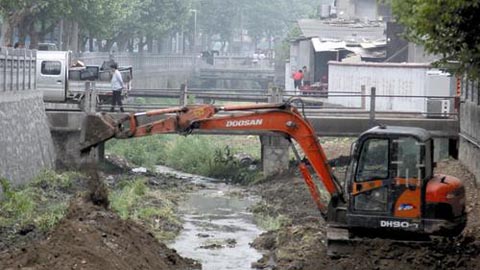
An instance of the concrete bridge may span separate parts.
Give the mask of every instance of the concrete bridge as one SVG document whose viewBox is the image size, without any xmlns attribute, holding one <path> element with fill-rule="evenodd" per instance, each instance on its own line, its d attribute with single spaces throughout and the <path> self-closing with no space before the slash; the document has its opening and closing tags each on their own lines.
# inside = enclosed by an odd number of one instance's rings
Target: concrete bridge
<svg viewBox="0 0 480 270">
<path fill-rule="evenodd" d="M 375 106 L 370 106 L 369 110 L 362 108 L 356 108 L 350 109 L 330 107 L 325 97 L 310 95 L 303 100 L 306 100 L 304 108 L 305 114 L 314 127 L 319 136 L 356 136 L 377 123 L 389 125 L 412 126 L 422 127 L 430 131 L 436 139 L 437 147 L 441 153 L 452 153 L 456 152 L 459 135 L 459 122 L 456 114 L 444 115 L 440 118 L 419 113 L 413 114 L 375 111 Z M 43 149 L 55 149 L 55 155 L 46 154 L 49 150 L 32 153 L 25 151 L 30 159 L 37 155 L 43 155 L 46 167 L 51 166 L 52 156 L 56 156 L 56 165 L 69 167 L 77 165 L 86 158 L 79 155 L 78 145 L 85 113 L 74 108 L 73 110 L 47 110 L 45 119 L 43 125 L 47 123 L 51 130 L 51 135 L 41 137 L 46 139 L 45 145 L 51 146 Z M 178 105 L 187 104 L 189 97 L 196 102 L 213 102 L 217 100 L 229 101 L 272 102 L 281 102 L 289 99 L 294 95 L 273 89 L 269 91 L 251 89 L 247 91 L 237 89 L 229 92 L 212 90 L 204 91 L 200 89 L 195 90 L 186 88 L 181 92 L 180 87 L 175 86 L 176 91 L 172 91 L 169 87 L 163 86 L 169 91 L 163 91 L 161 87 L 154 88 L 145 87 L 132 92 L 130 97 L 167 97 L 171 99 L 178 99 Z M 0 114 L 13 118 L 22 116 L 26 120 L 32 113 L 9 112 L 8 106 L 18 104 L 27 94 L 20 91 L 14 92 L 10 89 L 22 89 L 20 85 L 29 79 L 16 79 L 15 74 L 28 74 L 27 65 L 11 60 L 5 60 L 0 75 L 4 74 L 2 82 L 7 81 L 1 85 L 8 85 L 8 89 L 4 86 L 3 91 L 11 91 L 6 94 L 0 91 Z M 270 134 L 260 134 L 262 145 L 262 155 L 266 173 L 272 173 L 284 167 L 289 147 L 286 141 Z M 8 136 L 1 136 L 6 145 L 19 145 L 23 143 L 15 134 L 22 132 L 23 136 L 29 136 L 37 139 L 27 144 L 31 146 L 38 145 L 38 127 L 36 132 L 31 132 L 27 130 L 15 130 L 0 120 L 2 130 L 10 132 Z M 182 57 L 183 64 L 171 64 L 172 71 L 177 74 L 183 70 L 183 76 L 187 77 L 191 75 L 188 70 L 190 63 Z M 150 105 L 134 103 L 134 99 L 126 106 L 129 111 L 142 111 L 159 107 L 158 104 Z M 34 103 L 42 98 L 36 91 L 34 82 L 30 84 L 29 92 L 38 94 L 29 97 L 37 101 L 26 107 L 43 110 L 45 106 Z M 24 179 L 26 175 L 20 176 L 23 165 L 30 166 L 22 160 L 15 160 L 18 164 L 18 175 L 9 173 L 5 176 Z M 14 156 L 9 152 L 1 151 L 1 161 L 10 160 Z M 101 158 L 103 150 L 100 146 L 92 154 L 91 158 Z M 90 104 L 87 109 L 91 111 L 102 110 L 102 105 Z M 145 86 L 157 84 L 150 82 L 148 77 L 144 77 L 143 82 Z M 4 177 L 7 170 L 3 161 L 0 166 Z M 164 68 L 161 73 L 169 77 L 168 70 Z M 155 65 L 142 64 L 148 69 L 152 69 Z M 471 147 L 469 151 L 475 152 L 476 147 Z M 14 95 L 16 99 L 6 98 Z M 370 102 L 376 98 L 370 97 Z M 25 73 L 20 72 L 25 69 Z"/>
<path fill-rule="evenodd" d="M 456 114 L 452 114 L 442 118 L 433 118 L 429 115 L 417 113 L 379 112 L 375 111 L 375 97 L 373 96 L 369 110 L 354 108 L 328 108 L 324 97 L 316 103 L 310 100 L 309 105 L 303 110 L 306 117 L 314 128 L 318 136 L 329 137 L 355 137 L 373 126 L 380 124 L 387 125 L 420 127 L 430 131 L 435 140 L 436 148 L 435 156 L 437 160 L 445 157 L 457 155 L 457 147 L 459 124 Z M 53 137 L 62 139 L 66 146 L 57 151 L 63 158 L 61 159 L 65 166 L 78 163 L 82 158 L 78 155 L 79 151 L 78 146 L 83 120 L 86 113 L 79 111 L 47 111 L 47 115 L 50 122 Z M 289 144 L 281 138 L 270 138 L 278 135 L 271 132 L 255 132 L 254 135 L 259 135 L 262 143 L 262 150 L 267 152 L 262 153 L 262 160 L 268 164 L 264 169 L 267 174 L 276 172 L 276 168 L 284 168 L 289 159 L 283 161 L 283 157 L 288 157 Z M 199 91 L 190 91 L 184 86 L 176 92 L 170 90 L 163 93 L 159 90 L 147 93 L 146 97 L 163 97 L 178 98 L 178 104 L 168 106 L 183 105 L 188 103 L 188 96 L 192 93 L 203 98 L 207 97 L 215 99 L 215 95 L 209 91 L 203 94 Z M 257 101 L 281 102 L 285 101 L 282 91 L 278 89 L 271 89 L 268 94 L 260 95 Z M 145 111 L 159 107 L 158 105 L 138 104 L 133 103 L 125 104 L 126 110 L 132 112 Z M 86 110 L 92 112 L 108 109 L 111 105 L 88 104 Z M 239 132 L 197 132 L 201 134 L 244 135 L 253 133 Z M 95 154 L 101 157 L 103 150 L 102 145 Z M 228 98 L 228 93 L 222 92 L 222 99 Z M 232 93 L 231 100 L 237 100 L 237 95 Z M 300 100 L 292 101 L 300 106 Z M 280 166 L 279 159 L 286 163 Z M 140 92 L 135 94 L 136 98 L 141 96 Z M 120 115 L 114 115 L 115 118 L 120 118 Z"/>
</svg>

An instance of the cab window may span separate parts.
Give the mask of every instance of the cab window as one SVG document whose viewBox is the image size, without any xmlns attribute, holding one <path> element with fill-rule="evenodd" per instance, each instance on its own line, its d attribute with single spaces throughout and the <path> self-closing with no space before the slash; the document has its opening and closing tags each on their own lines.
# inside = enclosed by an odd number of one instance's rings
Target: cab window
<svg viewBox="0 0 480 270">
<path fill-rule="evenodd" d="M 41 74 L 44 75 L 60 75 L 61 73 L 61 62 L 59 61 L 42 61 L 41 66 Z"/>
<path fill-rule="evenodd" d="M 368 181 L 378 179 L 384 179 L 388 178 L 389 147 L 389 139 L 376 139 L 372 138 L 364 142 L 360 155 L 356 177 L 356 182 Z"/>
<path fill-rule="evenodd" d="M 422 151 L 425 147 L 423 143 L 419 143 L 415 138 L 411 137 L 404 137 L 393 141 L 394 152 L 395 154 L 393 158 L 392 164 L 396 165 L 395 177 L 408 178 L 422 178 L 422 171 L 424 167 L 425 162 L 424 161 L 425 157 L 424 150 Z"/>
</svg>

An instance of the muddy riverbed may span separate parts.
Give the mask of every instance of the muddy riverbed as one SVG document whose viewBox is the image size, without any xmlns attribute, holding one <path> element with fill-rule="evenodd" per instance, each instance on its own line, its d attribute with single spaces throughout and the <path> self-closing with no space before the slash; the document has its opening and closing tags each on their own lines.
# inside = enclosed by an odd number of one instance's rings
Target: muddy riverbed
<svg viewBox="0 0 480 270">
<path fill-rule="evenodd" d="M 315 207 L 301 178 L 294 175 L 276 179 L 253 188 L 267 202 L 262 210 L 273 216 L 280 215 L 288 217 L 289 221 L 284 224 L 278 230 L 266 232 L 256 239 L 254 246 L 259 249 L 266 251 L 265 255 L 258 263 L 259 268 L 266 267 L 281 270 L 301 269 L 305 270 L 328 269 L 460 269 L 480 269 L 480 211 L 478 198 L 479 190 L 475 184 L 475 178 L 458 161 L 450 160 L 438 163 L 436 172 L 456 176 L 465 182 L 467 193 L 467 211 L 469 220 L 466 228 L 461 236 L 449 239 L 441 238 L 435 239 L 430 245 L 410 244 L 398 243 L 386 240 L 375 239 L 370 241 L 362 242 L 347 258 L 331 258 L 326 255 L 325 234 L 325 223 L 316 211 Z"/>
<path fill-rule="evenodd" d="M 0 252 L 0 269 L 201 269 L 249 269 L 253 266 L 258 269 L 301 270 L 335 269 L 480 269 L 480 211 L 478 199 L 479 192 L 474 177 L 457 161 L 452 160 L 438 163 L 437 172 L 452 175 L 464 180 L 467 192 L 467 209 L 469 221 L 462 235 L 453 239 L 437 239 L 430 245 L 400 244 L 385 240 L 374 240 L 363 243 L 347 258 L 331 258 L 326 255 L 325 238 L 325 225 L 309 195 L 303 180 L 296 174 L 279 177 L 248 188 L 225 185 L 214 180 L 176 172 L 164 168 L 160 170 L 163 176 L 150 176 L 148 183 L 158 189 L 173 190 L 182 196 L 176 209 L 183 220 L 183 227 L 175 239 L 167 245 L 161 244 L 145 226 L 129 220 L 123 220 L 107 209 L 100 193 L 94 191 L 92 196 L 74 197 L 65 217 L 56 227 L 45 236 L 30 237 L 35 231 L 25 234 L 30 239 L 38 239 L 21 245 L 12 245 Z M 251 209 L 281 221 L 277 229 L 264 232 L 255 225 Z M 336 153 L 348 152 L 348 147 L 340 148 L 342 144 L 334 143 L 325 149 L 330 158 Z M 194 184 L 195 188 L 177 189 Z M 107 177 L 107 182 L 114 182 L 115 178 Z M 343 171 L 337 168 L 336 172 L 340 177 Z"/>
<path fill-rule="evenodd" d="M 185 200 L 181 202 L 179 209 L 184 222 L 181 233 L 169 247 L 173 248 L 182 256 L 194 259 L 201 263 L 203 270 L 232 269 L 251 269 L 251 264 L 261 258 L 262 254 L 249 245 L 263 232 L 255 225 L 253 215 L 248 209 L 259 201 L 258 197 L 251 196 L 242 188 L 224 184 L 217 180 L 179 172 L 159 165 L 157 169 L 160 174 L 170 174 L 178 178 L 188 179 L 202 186 L 202 188 L 186 195 Z"/>
</svg>

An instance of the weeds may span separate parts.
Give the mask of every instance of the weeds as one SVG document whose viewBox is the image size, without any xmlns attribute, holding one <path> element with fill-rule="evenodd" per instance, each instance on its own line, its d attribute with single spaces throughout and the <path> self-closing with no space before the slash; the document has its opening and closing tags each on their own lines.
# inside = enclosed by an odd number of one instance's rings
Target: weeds
<svg viewBox="0 0 480 270">
<path fill-rule="evenodd" d="M 262 201 L 253 206 L 250 210 L 253 212 L 255 221 L 258 226 L 266 231 L 277 230 L 286 225 L 290 224 L 291 220 L 287 217 L 281 214 L 278 214 L 278 211 L 264 201 Z"/>
<path fill-rule="evenodd" d="M 0 202 L 0 227 L 13 227 L 15 231 L 27 226 L 32 225 L 42 231 L 47 231 L 53 227 L 64 215 L 67 208 L 66 199 L 73 194 L 72 188 L 74 184 L 75 179 L 81 177 L 81 174 L 73 172 L 67 172 L 58 174 L 50 170 L 46 170 L 41 173 L 28 184 L 23 186 L 13 187 L 7 179 L 0 179 L 0 184 L 3 191 L 3 197 Z M 67 189 L 70 193 L 66 194 Z"/>
<path fill-rule="evenodd" d="M 158 190 L 151 190 L 145 183 L 145 178 L 137 178 L 132 180 L 124 182 L 119 190 L 112 192 L 110 196 L 111 206 L 114 211 L 118 213 L 121 218 L 134 220 L 143 224 L 151 230 L 158 239 L 163 240 L 172 240 L 179 231 L 181 227 L 181 223 L 178 217 L 175 213 L 175 198 L 171 198 L 166 192 Z"/>
<path fill-rule="evenodd" d="M 145 180 L 140 178 L 126 184 L 120 189 L 112 192 L 109 198 L 111 205 L 112 209 L 118 213 L 121 218 L 126 219 L 132 216 L 132 212 L 135 208 L 134 207 L 145 194 L 147 188 L 145 184 Z"/>
<path fill-rule="evenodd" d="M 236 148 L 231 146 L 232 140 L 225 136 L 194 136 L 184 137 L 173 135 L 163 135 L 161 136 L 154 136 L 123 141 L 113 141 L 107 143 L 107 151 L 111 153 L 125 157 L 129 161 L 136 165 L 153 169 L 155 165 L 160 164 L 168 166 L 181 171 L 222 179 L 232 183 L 249 183 L 258 178 L 258 172 L 254 170 L 249 170 L 234 157 L 237 152 L 252 152 L 255 146 L 251 147 L 253 143 L 245 143 L 245 140 L 249 141 L 252 138 L 240 138 L 238 145 L 249 145 L 243 149 Z M 258 156 L 258 153 L 250 156 Z"/>
</svg>

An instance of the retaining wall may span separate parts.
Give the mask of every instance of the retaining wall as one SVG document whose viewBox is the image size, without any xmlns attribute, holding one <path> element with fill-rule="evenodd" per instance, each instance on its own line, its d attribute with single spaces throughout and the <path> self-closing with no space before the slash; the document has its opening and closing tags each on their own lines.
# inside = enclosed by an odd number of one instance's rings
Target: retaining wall
<svg viewBox="0 0 480 270">
<path fill-rule="evenodd" d="M 26 90 L 24 91 L 0 91 L 0 176 L 9 180 L 15 185 L 26 183 L 36 176 L 39 172 L 46 168 L 54 168 L 55 153 L 52 139 L 45 111 L 42 92 L 33 90 Z"/>
<path fill-rule="evenodd" d="M 460 112 L 460 140 L 459 159 L 476 177 L 477 183 L 480 183 L 480 89 L 479 82 L 469 82 L 463 81 Z"/>
</svg>

